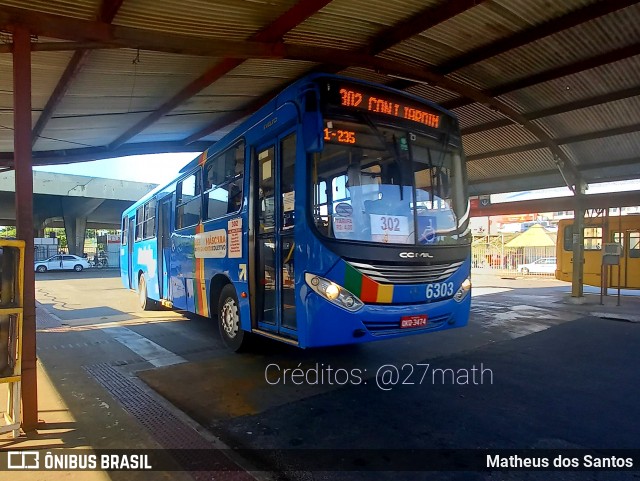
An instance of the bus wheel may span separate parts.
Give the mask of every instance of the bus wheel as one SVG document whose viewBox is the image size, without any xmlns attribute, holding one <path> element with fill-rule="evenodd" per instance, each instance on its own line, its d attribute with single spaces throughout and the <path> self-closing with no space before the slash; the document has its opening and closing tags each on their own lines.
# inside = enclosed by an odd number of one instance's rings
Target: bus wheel
<svg viewBox="0 0 640 481">
<path fill-rule="evenodd" d="M 218 312 L 219 328 L 222 339 L 226 346 L 232 350 L 237 352 L 246 347 L 248 337 L 242 329 L 240 322 L 240 314 L 238 301 L 234 286 L 228 283 L 222 290 L 218 306 Z"/>
<path fill-rule="evenodd" d="M 148 311 L 153 310 L 155 306 L 155 302 L 147 296 L 146 280 L 144 276 L 145 275 L 141 275 L 139 280 L 138 287 L 138 296 L 140 305 L 142 309 Z"/>
</svg>

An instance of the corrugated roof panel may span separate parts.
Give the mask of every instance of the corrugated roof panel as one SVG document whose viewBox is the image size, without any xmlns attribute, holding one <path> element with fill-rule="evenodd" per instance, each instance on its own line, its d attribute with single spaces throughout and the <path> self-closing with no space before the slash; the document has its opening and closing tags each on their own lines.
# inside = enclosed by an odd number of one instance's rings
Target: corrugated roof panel
<svg viewBox="0 0 640 481">
<path fill-rule="evenodd" d="M 195 100 L 202 96 L 245 96 L 249 98 L 257 98 L 276 90 L 284 88 L 296 78 L 314 65 L 310 63 L 299 63 L 287 61 L 273 61 L 251 60 L 237 67 L 231 72 L 215 82 L 197 95 Z"/>
<path fill-rule="evenodd" d="M 102 50 L 91 52 L 85 66 L 71 85 L 67 94 L 56 110 L 55 115 L 63 116 L 87 114 L 93 111 L 103 114 L 155 109 L 178 92 L 208 68 L 216 59 L 184 56 L 144 51 L 124 50 Z"/>
<path fill-rule="evenodd" d="M 457 52 L 451 53 L 446 50 L 442 51 L 442 58 L 438 58 L 438 63 L 454 58 L 461 54 L 486 45 L 531 27 L 542 24 L 551 19 L 556 18 L 581 7 L 595 2 L 595 0 L 566 0 L 562 2 L 549 2 L 545 0 L 517 0 L 513 2 L 506 0 L 499 1 L 490 0 L 422 34 L 428 38 L 438 41 L 442 39 L 451 47 L 455 48 Z M 480 75 L 474 82 L 482 83 Z"/>
<path fill-rule="evenodd" d="M 640 132 L 633 133 L 586 141 L 577 143 L 573 143 L 564 147 L 570 150 L 578 161 L 581 166 L 588 165 L 601 165 L 605 170 L 607 162 L 611 162 L 620 159 L 626 159 L 640 156 Z M 640 172 L 640 163 L 639 163 L 637 172 Z"/>
<path fill-rule="evenodd" d="M 598 2 L 600 0 L 565 0 L 560 2 L 556 2 L 544 0 L 492 0 L 492 2 L 499 5 L 504 11 L 508 11 L 534 25 L 542 24 L 550 19 L 560 17 L 567 13 Z"/>
<path fill-rule="evenodd" d="M 505 12 L 489 0 L 454 17 L 447 21 L 433 27 L 419 35 L 435 42 L 440 43 L 456 50 L 455 56 L 481 46 L 518 31 L 528 26 L 528 20 L 519 18 L 512 15 L 505 19 Z"/>
<path fill-rule="evenodd" d="M 448 45 L 437 39 L 428 38 L 423 35 L 418 35 L 402 42 L 388 49 L 379 56 L 400 61 L 409 59 L 412 63 L 432 67 L 441 63 L 445 60 L 459 53 L 458 49 Z"/>
<path fill-rule="evenodd" d="M 73 53 L 71 52 L 33 52 L 31 60 L 32 102 L 32 108 L 35 110 L 40 110 L 44 108 L 48 99 L 53 91 L 67 64 Z M 13 64 L 11 55 L 7 54 L 0 54 L 0 84 L 2 87 L 0 90 L 0 109 L 13 109 Z"/>
<path fill-rule="evenodd" d="M 339 72 L 338 74 L 363 80 L 376 83 L 384 84 L 392 80 L 389 76 L 375 72 L 371 70 L 363 68 L 357 67 L 349 67 Z"/>
<path fill-rule="evenodd" d="M 0 151 L 5 152 L 13 152 L 14 148 L 14 138 L 13 131 L 14 119 L 13 110 L 0 109 Z M 37 114 L 33 113 L 32 118 L 34 122 L 37 120 Z M 0 99 L 4 96 L 0 95 Z"/>
<path fill-rule="evenodd" d="M 0 5 L 4 5 L 19 8 L 27 8 L 34 11 L 88 20 L 94 20 L 97 13 L 98 13 L 101 2 L 100 0 L 28 0 L 28 3 L 23 0 L 0 0 Z"/>
<path fill-rule="evenodd" d="M 131 114 L 119 116 L 94 116 L 82 119 L 83 128 L 78 128 L 79 122 L 73 118 L 52 118 L 47 124 L 42 136 L 35 145 L 34 150 L 50 150 L 69 149 L 92 146 L 102 146 L 108 144 L 116 138 L 125 130 L 143 118 L 145 114 Z"/>
<path fill-rule="evenodd" d="M 569 64 L 636 43 L 640 37 L 640 5 L 635 5 L 557 33 L 487 60 L 460 70 L 459 74 L 482 84 L 483 88 L 491 88 L 508 82 Z"/>
<path fill-rule="evenodd" d="M 319 12 L 285 35 L 285 41 L 293 43 L 306 45 L 352 49 L 365 45 L 371 38 L 375 38 L 384 29 L 413 16 L 417 12 L 438 2 L 431 0 L 424 0 L 408 2 L 401 0 L 334 0 L 326 6 Z"/>
<path fill-rule="evenodd" d="M 540 140 L 530 132 L 519 125 L 510 125 L 505 127 L 463 136 L 463 144 L 464 150 L 467 156 L 513 147 L 534 143 Z"/>
<path fill-rule="evenodd" d="M 196 132 L 203 124 L 203 120 L 211 122 L 211 115 L 195 114 L 182 114 L 180 115 L 171 115 L 163 117 L 129 141 L 131 143 L 161 141 L 180 141 L 187 137 L 186 132 Z"/>
<path fill-rule="evenodd" d="M 570 102 L 636 86 L 640 77 L 640 54 L 636 56 L 617 62 L 540 84 L 513 92 L 500 97 L 506 103 L 528 112 Z"/>
<path fill-rule="evenodd" d="M 496 120 L 500 120 L 504 118 L 503 115 L 482 104 L 474 103 L 452 110 L 458 116 L 461 128 L 465 128 Z"/>
<path fill-rule="evenodd" d="M 551 155 L 548 149 L 539 149 L 521 153 L 471 161 L 467 161 L 467 169 L 470 182 L 471 181 L 490 179 L 494 177 L 501 177 L 555 169 L 556 168 Z"/>
<path fill-rule="evenodd" d="M 298 77 L 303 75 L 317 65 L 315 63 L 282 59 L 273 60 L 257 59 L 248 59 L 233 69 L 228 75 L 239 77 L 276 77 L 292 81 Z"/>
<path fill-rule="evenodd" d="M 157 30 L 170 33 L 203 37 L 217 37 L 232 40 L 244 40 L 273 21 L 295 4 L 296 0 L 271 0 L 263 2 L 228 0 L 182 0 L 178 3 L 174 0 L 137 0 L 124 2 L 114 20 L 114 24 L 151 30 Z"/>
<path fill-rule="evenodd" d="M 599 130 L 604 130 L 640 123 L 640 96 L 630 98 L 572 111 L 538 120 L 537 122 L 545 127 L 548 131 L 553 132 L 555 137 L 564 137 L 582 134 Z"/>
<path fill-rule="evenodd" d="M 12 57 L 6 54 L 0 54 L 0 113 L 4 110 L 13 110 L 13 74 L 12 67 L 13 69 Z"/>
<path fill-rule="evenodd" d="M 406 92 L 422 97 L 428 100 L 439 104 L 457 97 L 456 94 L 437 86 L 436 86 L 421 83 L 406 89 Z"/>
</svg>

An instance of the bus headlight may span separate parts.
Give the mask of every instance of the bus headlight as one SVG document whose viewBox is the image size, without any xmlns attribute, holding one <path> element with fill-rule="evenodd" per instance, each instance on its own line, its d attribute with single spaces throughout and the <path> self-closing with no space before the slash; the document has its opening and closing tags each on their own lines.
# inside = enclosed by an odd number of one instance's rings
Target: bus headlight
<svg viewBox="0 0 640 481">
<path fill-rule="evenodd" d="M 460 302 L 464 299 L 470 290 L 471 288 L 471 282 L 469 278 L 467 278 L 462 282 L 461 286 L 453 297 L 455 301 Z"/>
<path fill-rule="evenodd" d="M 362 301 L 347 290 L 334 282 L 310 273 L 305 273 L 305 279 L 308 286 L 314 291 L 326 299 L 335 304 L 350 311 L 355 311 L 361 308 L 363 305 Z"/>
</svg>

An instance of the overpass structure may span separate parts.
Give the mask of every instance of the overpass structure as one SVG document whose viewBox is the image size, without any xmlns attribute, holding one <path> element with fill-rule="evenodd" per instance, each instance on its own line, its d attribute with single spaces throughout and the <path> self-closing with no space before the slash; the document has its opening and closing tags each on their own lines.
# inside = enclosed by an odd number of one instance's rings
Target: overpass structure
<svg viewBox="0 0 640 481">
<path fill-rule="evenodd" d="M 44 228 L 64 226 L 66 232 L 70 254 L 82 255 L 83 251 L 86 228 L 104 228 L 117 229 L 120 225 L 120 217 L 123 210 L 154 188 L 155 184 L 73 175 L 33 171 L 33 228 L 35 237 L 43 237 Z M 16 225 L 15 187 L 15 173 L 11 171 L 0 173 L 0 225 Z"/>
</svg>

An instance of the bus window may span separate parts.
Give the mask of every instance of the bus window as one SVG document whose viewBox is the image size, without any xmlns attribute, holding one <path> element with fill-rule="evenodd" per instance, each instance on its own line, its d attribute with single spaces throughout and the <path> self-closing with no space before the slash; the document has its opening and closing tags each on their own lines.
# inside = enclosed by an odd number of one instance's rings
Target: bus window
<svg viewBox="0 0 640 481">
<path fill-rule="evenodd" d="M 205 194 L 205 210 L 203 218 L 209 220 L 219 218 L 227 214 L 239 211 L 242 204 L 242 198 L 244 167 L 244 144 L 243 142 L 207 162 L 205 166 L 204 188 Z"/>
<path fill-rule="evenodd" d="M 296 142 L 296 136 L 293 134 L 282 140 L 281 145 L 282 158 L 281 179 L 282 209 L 282 230 L 291 229 L 294 227 L 294 214 L 295 192 L 294 186 L 295 176 Z"/>
<path fill-rule="evenodd" d="M 612 242 L 619 244 L 621 247 L 623 253 L 624 251 L 624 236 L 621 236 L 619 232 L 613 232 L 612 235 Z"/>
<path fill-rule="evenodd" d="M 324 235 L 329 235 L 328 199 L 327 198 L 327 182 L 324 180 L 314 182 L 315 187 L 314 192 L 313 215 L 315 222 L 315 224 L 319 231 Z"/>
<path fill-rule="evenodd" d="M 260 233 L 270 232 L 274 230 L 275 225 L 274 210 L 274 156 L 275 150 L 272 146 L 258 154 L 259 168 L 259 177 L 260 181 L 259 188 L 259 218 L 260 222 L 259 229 Z"/>
<path fill-rule="evenodd" d="M 629 233 L 629 258 L 640 258 L 640 232 L 635 231 Z"/>
<path fill-rule="evenodd" d="M 140 206 L 136 211 L 136 216 L 135 237 L 135 241 L 137 242 L 143 239 L 143 235 L 144 213 L 144 206 Z"/>
<path fill-rule="evenodd" d="M 156 200 L 152 199 L 144 205 L 144 214 L 143 237 L 145 239 L 150 238 L 155 236 L 155 222 L 156 204 Z"/>
<path fill-rule="evenodd" d="M 155 199 L 151 199 L 136 210 L 136 219 L 135 240 L 138 241 L 154 237 L 155 235 L 155 221 L 156 201 Z M 122 242 L 126 245 L 126 240 Z M 123 228 L 124 231 L 127 228 Z"/>
<path fill-rule="evenodd" d="M 602 236 L 602 227 L 584 227 L 584 250 L 601 250 Z"/>
<path fill-rule="evenodd" d="M 122 235 L 121 242 L 122 246 L 127 245 L 128 239 L 128 227 L 129 221 L 128 217 L 124 217 L 122 220 L 122 224 L 121 235 Z"/>
<path fill-rule="evenodd" d="M 602 236 L 602 227 L 585 227 L 583 231 L 584 233 L 584 250 L 601 250 Z M 564 229 L 564 244 L 563 246 L 565 251 L 573 251 L 573 225 L 567 225 Z"/>
<path fill-rule="evenodd" d="M 176 187 L 176 229 L 179 229 L 197 224 L 200 220 L 200 171 L 197 171 L 178 183 Z"/>
<path fill-rule="evenodd" d="M 564 229 L 564 244 L 563 246 L 565 251 L 572 251 L 573 249 L 573 226 L 571 225 L 567 225 Z"/>
</svg>

